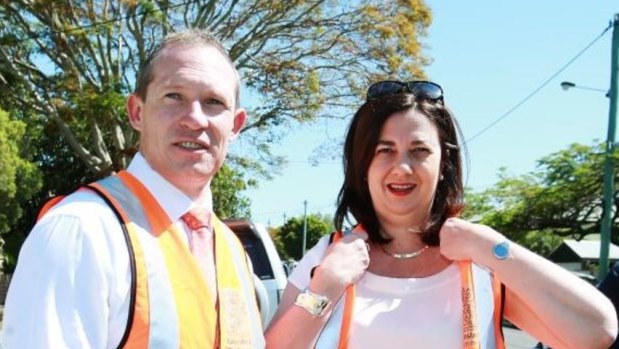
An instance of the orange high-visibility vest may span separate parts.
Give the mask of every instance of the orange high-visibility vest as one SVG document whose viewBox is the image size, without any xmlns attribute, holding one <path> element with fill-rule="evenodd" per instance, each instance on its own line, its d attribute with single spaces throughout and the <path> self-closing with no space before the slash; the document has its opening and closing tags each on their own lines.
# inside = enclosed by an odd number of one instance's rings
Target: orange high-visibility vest
<svg viewBox="0 0 619 349">
<path fill-rule="evenodd" d="M 462 284 L 463 326 L 463 337 L 464 349 L 480 349 L 480 336 L 478 328 L 472 276 L 471 262 L 458 262 Z M 346 287 L 344 298 L 344 306 L 339 333 L 338 349 L 347 349 L 352 321 L 355 297 L 355 285 L 351 284 Z M 499 281 L 493 277 L 492 280 L 492 286 L 494 297 L 494 311 L 493 316 L 496 341 L 496 349 L 505 349 L 502 327 L 503 290 Z M 344 234 L 340 231 L 332 234 L 332 242 L 336 242 L 342 238 Z M 363 229 L 359 224 L 349 232 L 356 232 Z"/>
<path fill-rule="evenodd" d="M 176 227 L 155 199 L 139 181 L 125 170 L 85 187 L 97 193 L 113 210 L 121 223 L 129 254 L 131 277 L 130 301 L 127 327 L 118 348 L 220 349 L 243 349 L 264 348 L 265 344 L 254 291 L 253 280 L 244 250 L 238 238 L 217 217 L 213 217 L 214 238 L 218 296 L 215 304 L 202 272 L 185 241 L 184 232 Z M 42 210 L 39 217 L 61 200 L 53 199 Z"/>
</svg>

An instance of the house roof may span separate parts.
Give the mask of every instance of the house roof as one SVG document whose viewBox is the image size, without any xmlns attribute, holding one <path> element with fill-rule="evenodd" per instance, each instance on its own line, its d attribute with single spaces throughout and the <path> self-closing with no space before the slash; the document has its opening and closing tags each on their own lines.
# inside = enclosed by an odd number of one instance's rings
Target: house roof
<svg viewBox="0 0 619 349">
<path fill-rule="evenodd" d="M 562 245 L 566 245 L 568 247 L 582 259 L 591 259 L 595 260 L 599 259 L 600 253 L 600 241 L 593 241 L 583 240 L 579 241 L 573 240 L 564 240 Z M 609 248 L 609 259 L 619 260 L 619 246 L 610 243 Z"/>
</svg>

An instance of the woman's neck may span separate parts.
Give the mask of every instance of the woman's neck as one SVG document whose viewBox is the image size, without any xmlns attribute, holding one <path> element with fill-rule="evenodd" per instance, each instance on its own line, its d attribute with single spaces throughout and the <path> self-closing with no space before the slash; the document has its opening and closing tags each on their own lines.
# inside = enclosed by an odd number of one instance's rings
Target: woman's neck
<svg viewBox="0 0 619 349">
<path fill-rule="evenodd" d="M 381 224 L 380 233 L 385 237 L 392 240 L 388 243 L 384 247 L 388 247 L 390 252 L 395 253 L 410 253 L 422 248 L 426 245 L 421 239 L 420 229 L 416 226 L 405 226 L 386 223 L 387 224 Z"/>
<path fill-rule="evenodd" d="M 451 261 L 442 256 L 438 247 L 430 247 L 421 254 L 416 257 L 407 259 L 396 259 L 391 254 L 385 253 L 378 245 L 373 245 L 370 251 L 370 264 L 367 271 L 377 275 L 395 278 L 421 278 L 430 276 L 438 273 L 448 267 L 451 263 Z"/>
</svg>

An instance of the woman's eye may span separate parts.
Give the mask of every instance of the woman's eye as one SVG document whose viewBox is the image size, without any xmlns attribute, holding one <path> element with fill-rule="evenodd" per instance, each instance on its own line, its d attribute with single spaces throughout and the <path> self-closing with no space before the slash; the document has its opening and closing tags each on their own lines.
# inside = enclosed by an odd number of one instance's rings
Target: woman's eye
<svg viewBox="0 0 619 349">
<path fill-rule="evenodd" d="M 429 148 L 421 147 L 417 147 L 412 150 L 414 154 L 427 154 L 431 152 Z"/>
<path fill-rule="evenodd" d="M 377 154 L 388 154 L 392 153 L 392 149 L 388 148 L 378 148 L 376 151 Z"/>
</svg>

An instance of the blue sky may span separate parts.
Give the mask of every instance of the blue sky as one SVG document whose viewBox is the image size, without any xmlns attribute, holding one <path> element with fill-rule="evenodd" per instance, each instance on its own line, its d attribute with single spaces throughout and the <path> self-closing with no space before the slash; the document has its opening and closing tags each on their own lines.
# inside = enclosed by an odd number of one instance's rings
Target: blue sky
<svg viewBox="0 0 619 349">
<path fill-rule="evenodd" d="M 609 102 L 604 93 L 579 89 L 561 90 L 560 81 L 571 81 L 581 86 L 607 89 L 610 83 L 611 29 L 562 72 L 520 107 L 483 133 L 470 139 L 505 114 L 538 88 L 599 36 L 607 28 L 615 13 L 619 13 L 619 2 L 608 0 L 577 1 L 573 0 L 467 1 L 426 1 L 432 10 L 434 19 L 424 43 L 426 55 L 434 60 L 426 69 L 427 77 L 443 86 L 447 104 L 455 114 L 468 141 L 469 163 L 466 184 L 479 191 L 496 183 L 499 168 L 504 167 L 511 176 L 533 171 L 537 159 L 560 150 L 575 142 L 591 144 L 594 139 L 605 140 L 607 132 Z M 340 159 L 323 161 L 317 166 L 312 166 L 309 160 L 313 151 L 328 139 L 343 139 L 347 124 L 342 122 L 320 121 L 297 129 L 274 148 L 275 153 L 287 156 L 289 163 L 272 181 L 261 181 L 259 188 L 246 192 L 252 203 L 252 219 L 274 226 L 282 225 L 285 217 L 301 216 L 307 199 L 307 213 L 333 214 L 335 202 L 342 180 Z"/>
</svg>

